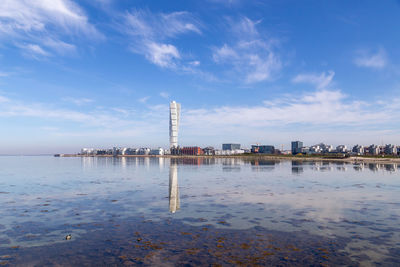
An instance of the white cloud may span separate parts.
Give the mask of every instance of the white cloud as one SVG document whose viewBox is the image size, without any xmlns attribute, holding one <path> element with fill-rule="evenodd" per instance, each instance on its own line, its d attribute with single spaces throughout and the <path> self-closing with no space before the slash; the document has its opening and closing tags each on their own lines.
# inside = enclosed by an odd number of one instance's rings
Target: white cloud
<svg viewBox="0 0 400 267">
<path fill-rule="evenodd" d="M 123 31 L 132 37 L 131 42 L 131 50 L 136 53 L 143 55 L 152 63 L 161 67 L 171 68 L 175 68 L 181 59 L 181 54 L 176 46 L 172 44 L 168 40 L 175 38 L 180 35 L 192 32 L 192 33 L 201 34 L 199 24 L 189 12 L 174 12 L 166 14 L 162 13 L 154 14 L 149 11 L 143 10 L 134 10 L 125 15 Z"/>
<path fill-rule="evenodd" d="M 60 40 L 55 40 L 50 38 L 46 38 L 48 39 L 43 40 L 43 44 L 47 47 L 55 51 L 60 55 L 73 54 L 76 52 L 76 46 L 72 44 L 67 43 Z"/>
<path fill-rule="evenodd" d="M 180 55 L 176 47 L 172 45 L 168 44 L 160 44 L 152 42 L 146 44 L 147 49 L 145 55 L 148 60 L 157 65 L 163 67 L 171 67 L 175 66 L 175 61 L 176 59 L 180 59 Z"/>
<path fill-rule="evenodd" d="M 201 64 L 200 61 L 194 60 L 196 61 L 192 61 L 188 63 L 192 66 L 196 66 L 195 67 L 200 65 Z"/>
<path fill-rule="evenodd" d="M 332 82 L 332 80 L 335 74 L 332 70 L 327 72 L 323 72 L 319 75 L 314 73 L 304 74 L 300 74 L 293 78 L 292 81 L 294 83 L 308 83 L 314 85 L 318 89 L 323 89 L 328 87 Z"/>
<path fill-rule="evenodd" d="M 358 101 L 347 101 L 347 97 L 340 90 L 319 90 L 317 91 L 300 96 L 288 95 L 287 97 L 264 101 L 264 105 L 244 106 L 228 106 L 211 109 L 205 109 L 189 110 L 182 115 L 182 124 L 194 129 L 195 132 L 201 129 L 206 133 L 208 128 L 213 134 L 236 130 L 250 132 L 256 129 L 264 129 L 267 127 L 271 130 L 287 126 L 299 124 L 323 127 L 351 126 L 351 127 L 371 125 L 372 120 L 375 123 L 386 123 L 392 120 L 397 120 L 400 110 L 399 108 L 390 114 L 386 114 L 391 105 L 374 108 L 369 104 Z"/>
<path fill-rule="evenodd" d="M 10 75 L 10 73 L 0 71 L 0 77 L 6 77 Z"/>
<path fill-rule="evenodd" d="M 78 106 L 80 106 L 94 102 L 94 100 L 93 99 L 85 98 L 76 98 L 70 97 L 66 97 L 61 100 L 72 103 Z"/>
<path fill-rule="evenodd" d="M 36 43 L 35 47 L 31 47 L 32 51 L 42 55 L 51 53 L 50 51 L 63 54 L 72 50 L 75 50 L 75 46 L 66 42 L 61 40 L 62 35 L 74 36 L 79 35 L 95 38 L 101 38 L 103 37 L 94 26 L 89 23 L 87 17 L 79 6 L 70 0 L 2 0 L 0 7 L 0 38 L 2 37 L 17 44 L 29 42 Z M 47 47 L 48 51 L 45 51 L 43 47 Z"/>
<path fill-rule="evenodd" d="M 160 92 L 160 96 L 163 98 L 168 99 L 169 98 L 169 94 L 166 92 Z"/>
<path fill-rule="evenodd" d="M 50 54 L 42 49 L 42 47 L 36 44 L 27 44 L 25 45 L 19 45 L 20 48 L 23 49 L 23 53 L 28 56 L 34 57 L 35 58 L 42 57 L 46 57 L 50 55 Z"/>
<path fill-rule="evenodd" d="M 150 97 L 148 96 L 144 97 L 141 98 L 137 100 L 142 103 L 146 103 Z"/>
<path fill-rule="evenodd" d="M 239 57 L 235 50 L 227 45 L 228 44 L 224 44 L 221 48 L 218 48 L 214 50 L 213 57 L 214 61 L 218 63 L 222 63 L 230 59 L 236 59 Z"/>
<path fill-rule="evenodd" d="M 73 109 L 69 109 L 59 108 L 55 105 L 43 103 L 33 103 L 17 101 L 0 96 L 0 117 L 18 117 L 37 118 L 45 122 L 51 121 L 56 123 L 63 122 L 73 122 L 85 127 L 94 128 L 98 127 L 107 129 L 115 127 L 122 127 L 121 129 L 135 125 L 142 125 L 144 122 L 139 119 L 144 115 L 142 114 L 133 114 L 132 119 L 125 119 L 126 112 L 121 112 L 122 109 L 116 110 L 113 108 L 106 109 L 108 108 L 95 109 L 85 112 L 77 111 Z M 52 127 L 52 125 L 47 125 Z"/>
<path fill-rule="evenodd" d="M 208 1 L 213 3 L 227 5 L 229 6 L 238 4 L 242 1 L 240 0 L 208 0 Z"/>
<path fill-rule="evenodd" d="M 244 17 L 238 22 L 229 21 L 229 26 L 233 37 L 233 41 L 230 45 L 226 43 L 219 48 L 214 48 L 213 55 L 214 61 L 219 64 L 224 64 L 232 67 L 234 72 L 231 76 L 236 76 L 241 77 L 244 82 L 249 83 L 261 82 L 274 79 L 277 72 L 281 69 L 282 65 L 280 58 L 273 48 L 276 42 L 275 40 L 266 38 L 265 35 L 260 34 L 257 29 L 257 25 L 261 21 L 253 21 L 246 17 Z"/>
<path fill-rule="evenodd" d="M 386 53 L 384 49 L 378 49 L 380 50 L 375 53 L 371 53 L 366 51 L 358 51 L 358 56 L 354 59 L 354 63 L 358 66 L 363 67 L 378 69 L 380 69 L 384 68 L 387 64 L 387 58 Z"/>
<path fill-rule="evenodd" d="M 0 103 L 7 102 L 9 101 L 9 99 L 0 95 Z"/>
</svg>

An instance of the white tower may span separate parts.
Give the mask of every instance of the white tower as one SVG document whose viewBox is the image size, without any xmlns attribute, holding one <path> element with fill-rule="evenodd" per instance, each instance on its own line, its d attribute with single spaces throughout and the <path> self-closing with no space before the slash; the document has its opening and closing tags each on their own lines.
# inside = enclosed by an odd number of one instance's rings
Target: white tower
<svg viewBox="0 0 400 267">
<path fill-rule="evenodd" d="M 180 112 L 181 106 L 180 104 L 175 102 L 176 101 L 172 101 L 170 104 L 170 123 L 169 127 L 170 143 L 170 148 L 174 148 L 178 147 L 178 132 L 180 117 Z"/>
</svg>

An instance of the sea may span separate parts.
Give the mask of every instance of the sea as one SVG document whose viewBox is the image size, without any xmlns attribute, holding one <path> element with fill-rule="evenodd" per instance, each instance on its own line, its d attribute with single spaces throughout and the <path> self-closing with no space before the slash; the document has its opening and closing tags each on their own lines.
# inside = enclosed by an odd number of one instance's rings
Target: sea
<svg viewBox="0 0 400 267">
<path fill-rule="evenodd" d="M 0 266 L 254 266 L 400 266 L 400 166 L 393 164 L 331 162 L 224 158 L 104 157 L 1 156 L 0 161 Z"/>
</svg>

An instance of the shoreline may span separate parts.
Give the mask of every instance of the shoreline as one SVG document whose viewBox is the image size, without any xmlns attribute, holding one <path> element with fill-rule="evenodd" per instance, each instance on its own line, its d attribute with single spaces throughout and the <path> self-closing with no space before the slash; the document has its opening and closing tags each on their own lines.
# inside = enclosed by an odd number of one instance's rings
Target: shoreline
<svg viewBox="0 0 400 267">
<path fill-rule="evenodd" d="M 319 161 L 332 162 L 359 163 L 379 163 L 383 164 L 394 163 L 400 163 L 400 158 L 376 157 L 365 157 L 359 156 L 338 158 L 332 157 L 322 157 L 314 156 L 310 157 L 298 156 L 271 155 L 119 155 L 115 156 L 111 155 L 90 155 L 68 154 L 56 154 L 53 156 L 60 157 L 106 157 L 104 158 L 112 157 L 123 158 L 121 157 L 142 158 L 146 158 L 150 157 L 155 158 L 234 158 L 246 160 L 277 160 L 300 161 Z"/>
</svg>

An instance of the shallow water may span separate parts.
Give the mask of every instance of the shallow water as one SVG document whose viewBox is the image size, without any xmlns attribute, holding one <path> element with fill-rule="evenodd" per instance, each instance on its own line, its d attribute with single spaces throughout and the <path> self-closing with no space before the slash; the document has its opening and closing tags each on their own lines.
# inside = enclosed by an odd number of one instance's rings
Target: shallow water
<svg viewBox="0 0 400 267">
<path fill-rule="evenodd" d="M 250 161 L 229 158 L 224 159 L 114 158 L 0 157 L 0 265 L 11 266 L 63 266 L 92 265 L 96 266 L 131 265 L 217 265 L 228 266 L 233 264 L 246 266 L 263 265 L 301 266 L 305 265 L 388 266 L 400 265 L 400 167 L 394 164 L 366 164 L 356 165 L 344 163 L 281 161 Z M 64 239 L 67 234 L 72 234 L 71 240 Z"/>
</svg>

